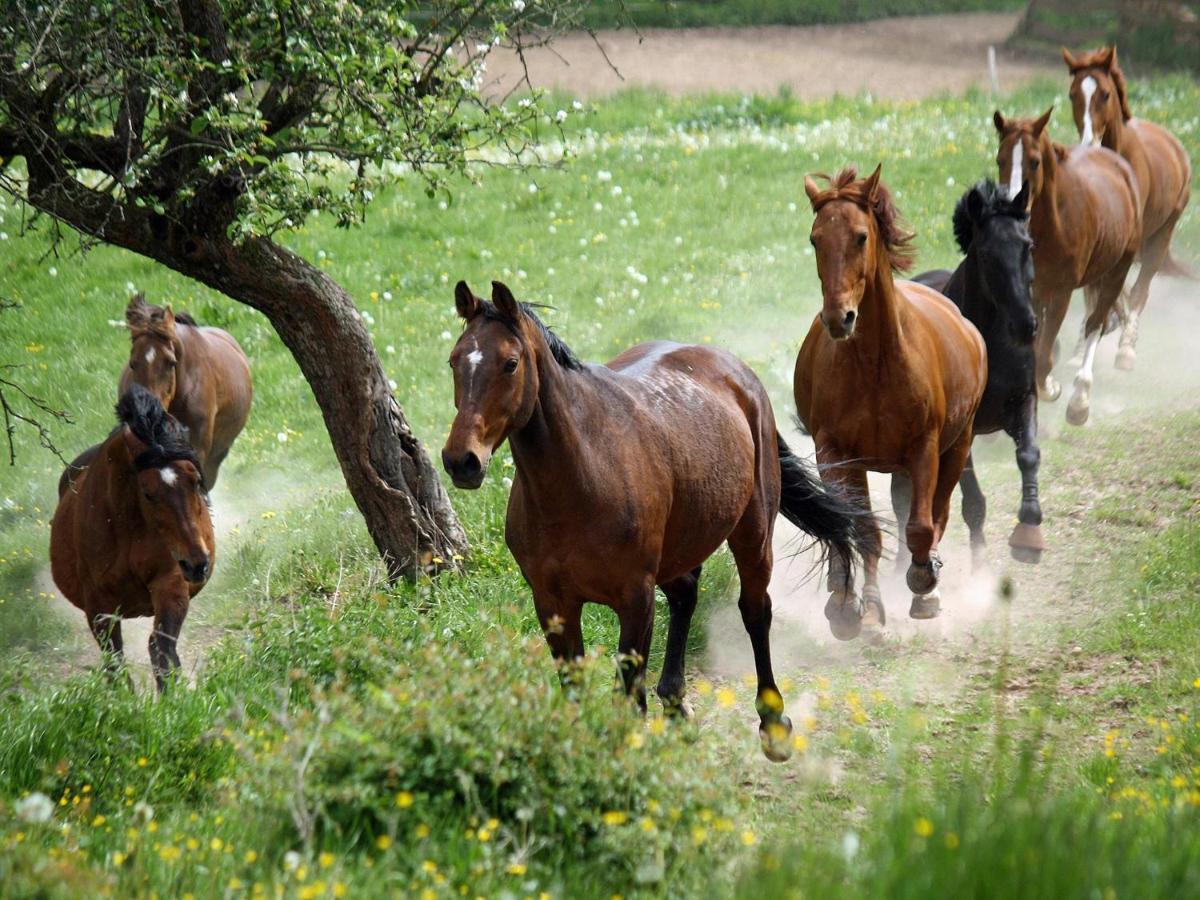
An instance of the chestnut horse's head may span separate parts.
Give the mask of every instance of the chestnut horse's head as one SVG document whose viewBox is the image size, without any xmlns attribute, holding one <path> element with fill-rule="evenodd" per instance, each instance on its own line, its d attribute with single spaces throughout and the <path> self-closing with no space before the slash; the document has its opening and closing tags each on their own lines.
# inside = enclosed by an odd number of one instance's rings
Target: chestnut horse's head
<svg viewBox="0 0 1200 900">
<path fill-rule="evenodd" d="M 1083 145 L 1100 146 L 1107 132 L 1118 123 L 1131 119 L 1124 76 L 1117 63 L 1116 47 L 1107 47 L 1074 56 L 1063 46 L 1062 55 L 1072 77 L 1070 92 L 1075 123 Z"/>
<path fill-rule="evenodd" d="M 526 305 L 518 302 L 505 284 L 493 281 L 492 302 L 476 297 L 462 280 L 455 289 L 456 310 L 466 325 L 449 358 L 454 380 L 454 401 L 457 413 L 442 453 L 443 465 L 457 487 L 472 489 L 480 487 L 492 454 L 511 433 L 526 426 L 536 407 L 540 387 L 539 352 L 547 353 L 563 368 L 576 369 L 581 366 L 567 347 L 539 319 Z"/>
<path fill-rule="evenodd" d="M 176 370 L 182 347 L 176 332 L 176 318 L 170 306 L 160 307 L 147 304 L 143 293 L 138 293 L 130 301 L 126 310 L 126 321 L 130 329 L 132 346 L 128 363 L 132 383 L 140 384 L 157 397 L 165 407 L 169 407 L 174 399 L 177 385 Z"/>
<path fill-rule="evenodd" d="M 152 535 L 163 541 L 187 581 L 202 585 L 210 576 L 214 543 L 208 502 L 195 452 L 188 442 L 187 429 L 167 413 L 158 398 L 139 384 L 133 384 L 124 392 L 116 408 L 122 427 L 120 436 L 127 448 L 135 470 L 139 504 L 143 519 Z"/>
<path fill-rule="evenodd" d="M 1026 193 L 1026 210 L 1031 207 L 1041 192 L 1043 184 L 1043 157 L 1048 151 L 1049 139 L 1043 142 L 1043 134 L 1053 111 L 1052 107 L 1036 119 L 1005 119 L 997 109 L 994 114 L 993 121 L 1000 140 L 997 161 L 1001 189 L 1006 191 L 1009 198 L 1015 198 L 1021 194 L 1027 184 L 1029 189 Z"/>
<path fill-rule="evenodd" d="M 880 265 L 885 265 L 894 271 L 908 270 L 912 264 L 911 234 L 900 228 L 899 216 L 886 187 L 880 181 L 881 165 L 869 177 L 858 181 L 856 168 L 848 167 L 831 180 L 829 189 L 821 190 L 812 176 L 805 177 L 805 189 L 816 214 L 810 236 L 816 255 L 817 267 L 823 294 L 822 322 L 829 336 L 837 341 L 853 336 L 861 302 Z"/>
</svg>

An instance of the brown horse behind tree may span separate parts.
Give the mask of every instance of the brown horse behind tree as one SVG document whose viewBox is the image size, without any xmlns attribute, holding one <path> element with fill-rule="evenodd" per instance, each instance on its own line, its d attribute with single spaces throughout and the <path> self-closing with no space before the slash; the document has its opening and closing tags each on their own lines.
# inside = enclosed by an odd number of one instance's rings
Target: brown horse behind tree
<svg viewBox="0 0 1200 900">
<path fill-rule="evenodd" d="M 170 307 L 149 306 L 140 292 L 130 302 L 125 313 L 132 340 L 130 357 L 120 377 L 119 392 L 122 396 L 131 384 L 140 384 L 155 394 L 173 417 L 186 427 L 206 479 L 205 486 L 210 491 L 215 484 L 220 466 L 247 420 L 252 402 L 252 382 L 247 358 L 233 337 L 220 328 L 199 326 L 188 314 L 174 314 Z"/>
<path fill-rule="evenodd" d="M 1001 183 L 1014 198 L 1028 185 L 1034 266 L 1033 296 L 1039 323 L 1036 354 L 1038 389 L 1043 399 L 1056 400 L 1062 389 L 1051 375 L 1054 359 L 1054 346 L 1074 290 L 1083 286 L 1090 310 L 1085 323 L 1085 350 L 1067 413 L 1068 423 L 1081 426 L 1089 416 L 1095 351 L 1104 327 L 1118 300 L 1141 239 L 1141 200 L 1135 173 L 1124 159 L 1108 149 L 1082 145 L 1069 148 L 1052 141 L 1046 131 L 1052 108 L 1036 119 L 1005 119 L 998 110 L 992 118 L 1000 140 L 997 161 Z"/>
<path fill-rule="evenodd" d="M 780 439 L 766 390 L 747 366 L 731 354 L 709 347 L 657 342 L 636 345 L 606 365 L 584 365 L 504 284 L 493 282 L 492 303 L 479 299 L 462 281 L 456 287 L 456 307 L 466 325 L 450 356 L 457 414 L 441 457 L 457 487 L 479 488 L 493 452 L 508 438 L 516 468 L 506 521 L 506 541 L 531 588 L 537 614 L 555 659 L 568 663 L 584 655 L 580 610 L 588 601 L 613 608 L 620 621 L 619 649 L 624 687 L 645 710 L 644 673 L 652 639 L 656 584 L 662 588 L 671 611 L 664 666 L 657 691 L 668 711 L 685 712 L 684 654 L 703 562 L 727 541 L 741 580 L 739 607 L 752 644 L 758 678 L 757 707 L 764 753 L 775 761 L 789 756 L 791 726 L 773 676 L 770 657 L 772 538 L 775 519 L 780 512 L 845 563 L 876 529 L 856 527 L 864 513 L 822 486 Z"/>
<path fill-rule="evenodd" d="M 158 688 L 162 690 L 171 671 L 181 665 L 175 646 L 191 600 L 203 587 L 211 574 L 216 547 L 198 457 L 188 441 L 186 430 L 164 411 L 159 399 L 137 384 L 124 392 L 116 409 L 120 424 L 105 442 L 87 451 L 63 473 L 59 486 L 59 502 L 51 524 L 50 556 L 53 578 L 66 599 L 83 611 L 111 671 L 123 663 L 121 618 L 154 616 L 149 650 Z"/>
<path fill-rule="evenodd" d="M 1142 238 L 1139 250 L 1140 271 L 1128 298 L 1116 366 L 1124 370 L 1134 368 L 1139 320 L 1147 302 L 1151 279 L 1159 272 L 1170 275 L 1189 275 L 1193 274 L 1169 257 L 1170 240 L 1190 197 L 1191 169 L 1189 157 L 1177 137 L 1154 123 L 1133 117 L 1128 100 L 1125 78 L 1117 62 L 1116 47 L 1108 47 L 1074 56 L 1064 47 L 1061 52 L 1072 77 L 1070 92 L 1076 125 L 1083 144 L 1108 148 L 1127 160 L 1136 176 L 1142 200 Z"/>
<path fill-rule="evenodd" d="M 867 470 L 907 474 L 912 486 L 912 505 L 904 536 L 913 558 L 907 572 L 912 618 L 933 618 L 939 611 L 937 547 L 948 521 L 950 499 L 971 450 L 974 418 L 986 384 L 987 364 L 984 340 L 948 298 L 921 284 L 893 280 L 893 272 L 911 267 L 911 235 L 902 230 L 889 191 L 880 181 L 880 168 L 862 181 L 852 167 L 839 173 L 824 191 L 808 176 L 804 187 L 816 214 L 811 233 L 824 302 L 802 346 L 795 366 L 794 389 L 799 418 L 814 439 L 823 478 L 841 484 L 851 495 L 869 504 Z M 828 588 L 831 592 L 825 611 L 835 637 L 846 640 L 856 637 L 865 624 L 874 631 L 886 624 L 886 616 L 878 584 L 878 549 L 864 558 L 865 582 L 862 601 L 855 595 L 853 579 L 837 557 L 830 561 Z M 878 544 L 878 532 L 864 536 L 864 542 Z M 875 528 L 873 520 L 861 519 L 862 527 Z"/>
</svg>

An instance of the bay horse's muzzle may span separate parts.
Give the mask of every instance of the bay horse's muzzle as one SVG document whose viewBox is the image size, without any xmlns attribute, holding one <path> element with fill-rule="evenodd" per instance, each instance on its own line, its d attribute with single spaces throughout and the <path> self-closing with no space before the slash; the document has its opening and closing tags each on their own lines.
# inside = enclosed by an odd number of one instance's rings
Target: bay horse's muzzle
<svg viewBox="0 0 1200 900">
<path fill-rule="evenodd" d="M 198 584 L 206 581 L 210 571 L 210 560 L 208 554 L 202 554 L 195 560 L 179 559 L 179 566 L 187 582 Z"/>
<path fill-rule="evenodd" d="M 834 340 L 844 340 L 852 336 L 856 324 L 857 314 L 855 310 L 851 309 L 844 312 L 840 310 L 830 311 L 822 311 L 821 316 L 823 324 L 829 336 Z"/>
<path fill-rule="evenodd" d="M 459 454 L 454 454 L 443 448 L 442 455 L 443 467 L 450 476 L 454 485 L 459 488 L 468 489 L 476 489 L 480 487 L 483 481 L 486 470 L 486 465 L 475 452 L 469 451 Z"/>
</svg>

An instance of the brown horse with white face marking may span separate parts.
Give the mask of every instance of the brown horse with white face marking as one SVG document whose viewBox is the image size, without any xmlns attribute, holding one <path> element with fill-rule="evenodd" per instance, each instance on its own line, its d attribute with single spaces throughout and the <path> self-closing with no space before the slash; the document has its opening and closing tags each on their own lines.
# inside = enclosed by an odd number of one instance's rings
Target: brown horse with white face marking
<svg viewBox="0 0 1200 900">
<path fill-rule="evenodd" d="M 214 487 L 221 464 L 249 416 L 253 392 L 248 360 L 233 337 L 220 328 L 200 326 L 187 314 L 174 315 L 170 306 L 163 308 L 147 304 L 142 294 L 134 296 L 127 307 L 126 318 L 131 334 L 131 354 L 119 380 L 119 393 L 123 395 L 131 384 L 141 384 L 157 396 L 170 414 L 186 427 L 206 479 L 206 490 Z"/>
<path fill-rule="evenodd" d="M 181 665 L 175 646 L 191 600 L 206 584 L 214 563 L 215 541 L 199 465 L 184 428 L 165 412 L 157 398 L 137 384 L 123 394 L 117 408 L 120 424 L 105 442 L 87 451 L 63 473 L 59 487 L 59 502 L 51 524 L 50 561 L 55 582 L 67 600 L 82 610 L 111 670 L 122 664 L 121 618 L 154 616 L 154 627 L 148 648 L 158 687 L 162 691 L 169 673 Z"/>
<path fill-rule="evenodd" d="M 1038 388 L 1043 399 L 1056 400 L 1062 391 L 1051 375 L 1055 344 L 1074 289 L 1083 286 L 1090 311 L 1085 323 L 1086 347 L 1067 412 L 1068 423 L 1082 425 L 1089 417 L 1095 348 L 1118 299 L 1141 240 L 1141 200 L 1135 175 L 1126 160 L 1108 149 L 1082 145 L 1069 148 L 1052 141 L 1046 131 L 1052 108 L 1036 119 L 1005 119 L 998 110 L 992 118 L 999 137 L 998 165 L 1000 182 L 1014 198 L 1028 185 L 1034 266 L 1033 298 L 1039 322 L 1036 356 Z"/>
<path fill-rule="evenodd" d="M 910 235 L 900 228 L 897 211 L 877 169 L 868 179 L 858 180 L 854 168 L 847 168 L 823 191 L 810 176 L 804 187 L 816 214 L 811 233 L 824 302 L 800 350 L 795 367 L 794 389 L 799 419 L 813 436 L 824 479 L 839 482 L 868 504 L 867 471 L 906 473 L 912 484 L 912 506 L 904 537 L 912 557 L 906 580 L 913 593 L 910 617 L 933 618 L 939 611 L 937 547 L 947 523 L 951 496 L 970 452 L 974 419 L 987 381 L 986 349 L 981 335 L 947 297 L 921 284 L 893 280 L 893 272 L 911 267 Z M 830 562 L 828 589 L 832 592 L 825 610 L 835 637 L 853 639 L 865 625 L 877 630 L 887 621 L 878 584 L 878 550 L 864 559 L 865 579 L 862 602 L 855 594 L 852 579 L 836 558 Z"/>
<path fill-rule="evenodd" d="M 580 613 L 585 602 L 612 607 L 620 621 L 619 649 L 624 687 L 645 710 L 644 673 L 652 637 L 656 586 L 662 587 L 671 611 L 664 667 L 657 691 L 668 711 L 685 712 L 684 655 L 703 562 L 727 541 L 741 581 L 740 610 L 752 643 L 758 679 L 757 706 L 763 750 L 774 761 L 789 756 L 791 727 L 773 676 L 770 655 L 772 536 L 779 512 L 846 561 L 861 542 L 855 525 L 864 513 L 825 490 L 779 438 L 769 398 L 756 376 L 738 358 L 716 348 L 659 342 L 636 345 L 606 365 L 585 365 L 499 282 L 493 282 L 492 303 L 480 299 L 461 281 L 456 288 L 456 307 L 466 326 L 451 355 L 457 414 L 442 454 L 444 466 L 458 488 L 479 488 L 492 453 L 508 439 L 516 468 L 506 521 L 506 541 L 533 593 L 535 608 L 555 659 L 567 663 L 584 655 Z"/>
<path fill-rule="evenodd" d="M 1134 368 L 1139 320 L 1148 298 L 1150 283 L 1156 273 L 1183 275 L 1191 274 L 1169 257 L 1170 240 L 1190 197 L 1191 169 L 1189 158 L 1180 141 L 1169 131 L 1153 123 L 1131 116 L 1124 75 L 1118 65 L 1116 47 L 1108 47 L 1074 56 L 1064 47 L 1061 52 L 1072 77 L 1070 92 L 1076 124 L 1083 144 L 1108 148 L 1127 160 L 1136 176 L 1142 200 L 1142 239 L 1139 251 L 1140 270 L 1129 297 L 1116 364 L 1121 370 Z"/>
</svg>

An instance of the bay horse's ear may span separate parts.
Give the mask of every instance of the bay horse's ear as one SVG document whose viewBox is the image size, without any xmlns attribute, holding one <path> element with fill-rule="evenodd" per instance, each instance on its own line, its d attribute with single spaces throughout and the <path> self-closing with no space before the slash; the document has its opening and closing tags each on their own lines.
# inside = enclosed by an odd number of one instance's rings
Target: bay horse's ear
<svg viewBox="0 0 1200 900">
<path fill-rule="evenodd" d="M 130 299 L 125 312 L 126 321 L 130 328 L 145 328 L 149 322 L 148 306 L 146 302 L 144 293 L 138 292 Z"/>
<path fill-rule="evenodd" d="M 462 319 L 469 321 L 480 311 L 480 300 L 473 293 L 465 281 L 460 280 L 455 286 L 455 303 L 457 312 Z"/>
<path fill-rule="evenodd" d="M 810 204 L 815 202 L 820 193 L 820 189 L 814 179 L 810 175 L 806 175 L 804 181 L 804 186 L 806 194 L 810 200 Z"/>
<path fill-rule="evenodd" d="M 1064 46 L 1060 48 L 1063 59 L 1069 70 L 1075 71 L 1074 70 L 1076 66 L 1076 61 L 1069 49 Z"/>
<path fill-rule="evenodd" d="M 169 304 L 164 307 L 161 320 L 163 329 L 169 334 L 174 334 L 176 320 L 175 319 L 172 308 Z"/>
<path fill-rule="evenodd" d="M 1039 138 L 1048 123 L 1054 108 L 1052 105 L 1048 110 L 1033 123 L 1032 130 L 1032 134 L 1035 139 Z"/>
<path fill-rule="evenodd" d="M 497 281 L 492 281 L 492 301 L 500 312 L 515 323 L 520 320 L 520 306 L 511 291 L 504 283 Z"/>
<path fill-rule="evenodd" d="M 1108 58 L 1106 63 L 1106 67 L 1110 72 L 1118 67 L 1117 58 L 1117 47 L 1114 45 L 1108 49 Z"/>
<path fill-rule="evenodd" d="M 997 132 L 1002 136 L 1003 136 L 1007 128 L 1007 123 L 999 110 L 994 110 L 993 120 L 994 126 Z"/>
<path fill-rule="evenodd" d="M 874 171 L 866 180 L 864 184 L 864 191 L 868 199 L 868 203 L 873 205 L 877 200 L 882 167 L 882 163 L 879 163 Z"/>
<path fill-rule="evenodd" d="M 130 455 L 131 459 L 135 459 L 148 449 L 146 444 L 134 434 L 133 430 L 127 425 L 123 425 L 121 432 L 122 440 Z"/>
</svg>

